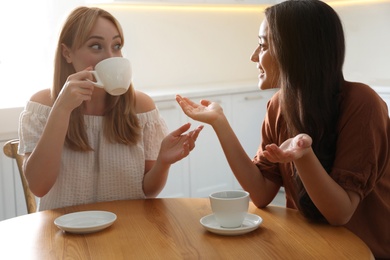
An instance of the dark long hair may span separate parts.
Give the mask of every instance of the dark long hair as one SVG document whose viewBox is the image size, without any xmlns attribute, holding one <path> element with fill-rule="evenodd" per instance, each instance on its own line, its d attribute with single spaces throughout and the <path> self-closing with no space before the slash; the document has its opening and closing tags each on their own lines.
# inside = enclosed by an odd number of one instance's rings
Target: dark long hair
<svg viewBox="0 0 390 260">
<path fill-rule="evenodd" d="M 317 0 L 289 0 L 268 8 L 265 11 L 269 32 L 270 51 L 277 61 L 280 69 L 279 85 L 281 89 L 281 104 L 282 112 L 287 124 L 289 135 L 294 136 L 299 133 L 307 133 L 313 138 L 313 150 L 328 174 L 332 167 L 335 155 L 337 136 L 336 132 L 339 110 L 339 93 L 344 80 L 342 70 L 345 53 L 344 33 L 341 22 L 336 12 L 329 5 Z M 311 201 L 297 175 L 301 191 L 299 197 L 298 208 L 308 217 L 314 219 L 321 219 L 322 215 Z"/>
</svg>

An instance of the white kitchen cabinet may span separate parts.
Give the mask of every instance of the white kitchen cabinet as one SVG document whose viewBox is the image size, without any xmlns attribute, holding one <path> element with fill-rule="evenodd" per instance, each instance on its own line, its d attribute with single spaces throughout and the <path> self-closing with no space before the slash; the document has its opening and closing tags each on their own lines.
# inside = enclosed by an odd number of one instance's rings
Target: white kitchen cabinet
<svg viewBox="0 0 390 260">
<path fill-rule="evenodd" d="M 266 112 L 266 106 L 268 101 L 276 91 L 276 89 L 261 91 L 260 90 L 232 95 L 232 104 L 231 125 L 245 151 L 250 158 L 254 157 L 261 143 L 261 128 Z M 239 188 L 241 187 L 235 177 L 233 175 L 233 188 Z"/>
<path fill-rule="evenodd" d="M 159 197 L 190 197 L 189 167 L 188 158 L 190 157 L 187 157 L 176 163 L 171 166 L 166 186 L 160 194 Z M 170 101 L 155 102 L 157 106 L 161 115 L 164 119 L 168 127 L 170 132 L 176 129 L 186 122 L 188 121 L 186 116 L 181 109 L 175 100 Z"/>
<path fill-rule="evenodd" d="M 223 152 L 221 146 L 215 133 L 211 126 L 205 125 L 196 143 L 196 147 L 189 157 L 190 169 L 191 197 L 206 197 L 214 191 L 230 189 L 233 187 L 232 178 L 231 179 L 232 174 Z M 231 112 L 231 98 L 230 94 L 225 96 L 202 96 L 201 98 L 219 103 L 223 108 L 225 114 L 229 116 Z M 195 125 L 201 124 L 199 122 L 192 123 Z"/>
<path fill-rule="evenodd" d="M 204 125 L 204 128 L 201 132 L 196 144 L 195 149 L 191 152 L 189 156 L 171 166 L 166 186 L 158 197 L 207 197 L 213 191 L 217 190 L 230 189 L 233 187 L 230 168 L 227 163 L 218 140 L 212 128 L 208 125 Z M 171 131 L 189 121 L 192 123 L 191 129 L 193 129 L 202 123 L 191 120 L 184 114 L 179 106 L 173 101 L 157 101 L 156 104 L 162 116 L 165 120 L 170 130 Z M 224 109 L 226 113 L 231 114 L 229 109 L 231 96 L 214 96 L 210 97 L 204 96 L 200 98 L 209 99 L 219 103 Z"/>
<path fill-rule="evenodd" d="M 203 129 L 198 138 L 195 148 L 188 157 L 172 165 L 166 186 L 158 197 L 207 197 L 211 192 L 220 190 L 241 188 L 239 184 L 230 169 L 218 139 L 214 131 L 209 125 L 205 124 Z M 196 95 L 189 98 L 197 102 L 201 99 L 207 99 L 211 101 L 218 102 L 222 107 L 232 127 L 246 152 L 251 159 L 254 156 L 260 143 L 261 135 L 261 126 L 265 115 L 267 102 L 274 92 L 254 90 L 252 91 L 217 95 L 204 92 L 204 96 Z M 192 123 L 192 129 L 203 123 L 194 121 L 188 118 L 174 100 L 170 101 L 157 101 L 156 104 L 159 109 L 161 114 L 167 123 L 170 130 L 174 130 L 181 125 L 189 121 Z"/>
</svg>

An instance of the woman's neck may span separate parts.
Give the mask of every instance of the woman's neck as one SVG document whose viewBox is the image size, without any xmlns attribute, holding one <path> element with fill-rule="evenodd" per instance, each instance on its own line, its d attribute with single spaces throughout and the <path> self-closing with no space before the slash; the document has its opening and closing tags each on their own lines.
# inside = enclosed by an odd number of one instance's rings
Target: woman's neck
<svg viewBox="0 0 390 260">
<path fill-rule="evenodd" d="M 103 90 L 101 91 L 97 91 L 96 88 L 91 98 L 92 99 L 88 101 L 84 101 L 83 106 L 83 114 L 88 115 L 103 116 L 106 110 L 106 97 L 107 93 Z"/>
</svg>

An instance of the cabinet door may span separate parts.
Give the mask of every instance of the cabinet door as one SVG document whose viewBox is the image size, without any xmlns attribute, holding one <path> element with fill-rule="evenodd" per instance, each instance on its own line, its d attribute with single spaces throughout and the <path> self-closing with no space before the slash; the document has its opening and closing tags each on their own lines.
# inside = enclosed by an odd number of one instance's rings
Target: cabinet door
<svg viewBox="0 0 390 260">
<path fill-rule="evenodd" d="M 233 185 L 230 168 L 227 162 L 218 139 L 213 129 L 209 125 L 205 124 L 204 127 L 197 140 L 195 148 L 189 156 L 190 168 L 191 197 L 207 197 L 211 192 L 228 189 L 232 189 Z M 207 99 L 211 101 L 218 102 L 223 108 L 226 115 L 230 115 L 230 108 L 231 96 L 212 96 L 210 97 L 200 97 L 203 99 Z M 202 123 L 191 121 L 194 128 L 195 127 Z M 197 98 L 198 101 L 201 98 Z"/>
<path fill-rule="evenodd" d="M 179 161 L 172 165 L 171 165 L 166 185 L 158 197 L 190 197 L 189 168 L 188 157 Z M 176 102 L 177 101 L 164 101 L 155 103 L 161 115 L 164 119 L 167 124 L 169 131 L 170 132 L 176 129 L 186 122 L 187 122 L 186 116 Z"/>
<path fill-rule="evenodd" d="M 257 90 L 257 91 L 233 95 L 232 98 L 232 117 L 231 121 L 232 127 L 244 149 L 250 158 L 254 157 L 261 143 L 261 128 L 266 112 L 266 106 L 268 101 L 276 91 L 263 91 Z M 233 177 L 234 188 L 241 188 L 241 187 L 235 177 Z"/>
</svg>

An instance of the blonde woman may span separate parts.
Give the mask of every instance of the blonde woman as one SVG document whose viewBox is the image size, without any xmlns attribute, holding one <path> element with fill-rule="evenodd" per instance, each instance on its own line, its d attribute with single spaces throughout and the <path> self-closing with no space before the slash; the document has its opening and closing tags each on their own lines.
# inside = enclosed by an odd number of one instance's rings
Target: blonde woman
<svg viewBox="0 0 390 260">
<path fill-rule="evenodd" d="M 196 139 L 203 126 L 184 134 L 191 127 L 187 123 L 168 135 L 166 126 L 153 101 L 148 95 L 136 90 L 131 85 L 127 92 L 120 96 L 111 96 L 102 89 L 95 87 L 89 80 L 94 80 L 91 71 L 98 62 L 107 58 L 122 56 L 121 50 L 124 43 L 124 38 L 120 24 L 110 13 L 98 8 L 78 7 L 69 15 L 61 31 L 56 52 L 54 79 L 52 88 L 43 90 L 33 95 L 21 115 L 19 128 L 20 142 L 19 154 L 24 154 L 24 172 L 32 192 L 40 198 L 39 210 L 51 209 L 65 206 L 111 200 L 148 198 L 157 196 L 165 185 L 170 165 L 187 156 L 194 147 Z"/>
</svg>

